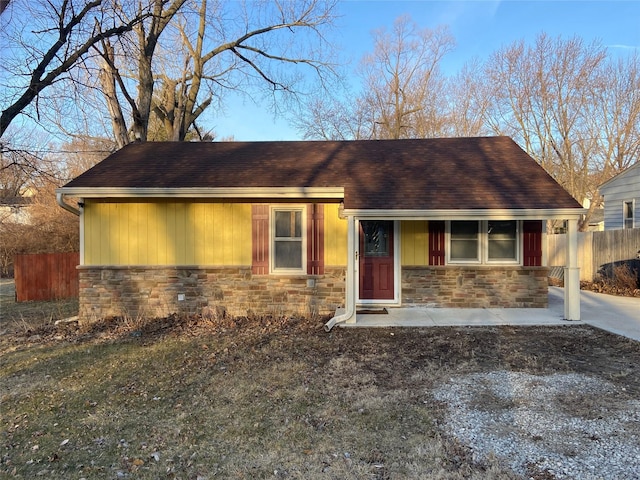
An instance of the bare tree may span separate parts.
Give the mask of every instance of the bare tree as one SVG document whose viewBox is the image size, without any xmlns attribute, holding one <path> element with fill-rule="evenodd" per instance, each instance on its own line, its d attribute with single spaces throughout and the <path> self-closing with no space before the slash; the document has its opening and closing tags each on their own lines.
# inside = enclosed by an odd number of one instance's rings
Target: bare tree
<svg viewBox="0 0 640 480">
<path fill-rule="evenodd" d="M 93 46 L 106 39 L 119 36 L 133 29 L 141 20 L 149 15 L 148 9 L 140 6 L 135 15 L 127 15 L 125 4 L 117 1 L 95 0 L 77 3 L 72 0 L 56 2 L 14 0 L 3 14 L 4 23 L 2 30 L 3 40 L 13 45 L 3 56 L 2 68 L 6 74 L 5 93 L 1 100 L 2 110 L 0 117 L 0 137 L 5 132 L 13 120 L 35 103 L 35 111 L 31 115 L 37 119 L 44 100 L 43 93 L 54 84 L 69 78 L 69 72 L 84 60 Z M 35 25 L 42 26 L 39 30 L 32 30 Z"/>
<path fill-rule="evenodd" d="M 440 70 L 441 59 L 453 49 L 455 43 L 447 28 L 421 29 L 406 15 L 395 20 L 392 32 L 382 29 L 373 32 L 374 51 L 364 56 L 357 71 L 361 82 L 361 93 L 349 93 L 343 96 L 346 100 L 323 96 L 314 98 L 306 104 L 306 109 L 298 114 L 295 123 L 307 138 L 355 138 L 359 139 L 374 138 L 407 138 L 441 136 L 447 129 L 447 107 L 445 91 L 445 79 Z"/>
<path fill-rule="evenodd" d="M 484 112 L 484 120 L 494 133 L 512 136 L 561 184 L 580 202 L 589 200 L 590 208 L 580 228 L 585 229 L 594 209 L 600 206 L 600 198 L 597 192 L 598 185 L 633 162 L 639 152 L 640 132 L 640 89 L 638 55 L 616 63 L 609 58 L 606 50 L 598 41 L 587 45 L 578 36 L 570 39 L 551 38 L 543 33 L 538 36 L 533 47 L 518 42 L 499 50 L 486 63 L 480 82 L 484 84 L 478 95 L 490 100 Z"/>
<path fill-rule="evenodd" d="M 146 142 L 154 88 L 153 61 L 161 36 L 173 18 L 187 1 L 185 0 L 151 0 L 152 14 L 136 24 L 134 30 L 134 39 L 130 49 L 123 57 L 127 61 L 137 65 L 127 65 L 128 69 L 135 71 L 135 87 L 137 91 L 137 95 L 126 86 L 125 79 L 117 65 L 114 50 L 108 39 L 102 42 L 102 50 L 99 50 L 104 62 L 104 67 L 101 73 L 100 78 L 105 92 L 115 134 L 120 147 L 129 141 L 130 137 L 124 133 L 131 130 L 135 139 Z M 124 124 L 126 120 L 120 102 L 120 97 L 115 93 L 118 86 L 131 112 L 132 121 L 131 128 L 127 129 Z"/>
<path fill-rule="evenodd" d="M 373 135 L 372 125 L 370 121 L 371 115 L 360 98 L 344 95 L 348 100 L 338 98 L 327 94 L 315 95 L 309 99 L 293 118 L 292 122 L 301 133 L 305 139 L 340 140 L 352 140 L 371 139 Z"/>
<path fill-rule="evenodd" d="M 8 7 L 10 0 L 0 0 L 0 15 L 4 12 L 7 7 Z"/>
<path fill-rule="evenodd" d="M 25 153 L 14 150 L 0 158 L 0 186 L 0 202 L 19 207 L 20 215 L 0 213 L 0 274 L 9 274 L 12 270 L 14 254 L 77 251 L 79 247 L 79 238 L 78 217 L 60 208 L 56 202 L 55 188 L 59 187 L 69 179 L 93 165 L 106 156 L 109 148 L 113 148 L 109 141 L 98 139 L 86 139 L 82 141 L 76 139 L 72 143 L 62 146 L 63 152 L 58 154 L 44 153 L 40 156 L 32 155 L 28 158 L 13 159 L 16 155 Z"/>
<path fill-rule="evenodd" d="M 463 66 L 460 72 L 447 80 L 446 93 L 447 102 L 445 130 L 447 136 L 456 137 L 472 137 L 490 134 L 491 130 L 485 123 L 486 112 L 489 106 L 489 96 L 487 92 L 487 84 L 481 80 L 481 73 L 484 65 L 478 60 L 474 59 Z"/>
<path fill-rule="evenodd" d="M 371 112 L 375 138 L 405 138 L 438 136 L 444 129 L 444 79 L 439 69 L 442 58 L 454 48 L 454 41 L 447 28 L 439 27 L 434 30 L 428 29 L 419 29 L 409 17 L 403 16 L 396 20 L 391 34 L 383 29 L 374 33 L 374 51 L 363 59 L 360 74 L 364 81 L 364 89 L 363 102 Z"/>
<path fill-rule="evenodd" d="M 491 102 L 484 119 L 496 133 L 512 136 L 560 183 L 581 203 L 588 195 L 586 181 L 595 144 L 588 120 L 594 112 L 592 99 L 600 68 L 606 57 L 606 50 L 598 43 L 587 45 L 577 37 L 567 40 L 558 37 L 553 39 L 541 33 L 533 46 L 527 46 L 521 41 L 498 51 L 487 61 L 484 80 L 486 84 L 484 92 L 488 92 Z"/>
<path fill-rule="evenodd" d="M 56 178 L 57 166 L 55 161 L 47 155 L 46 144 L 46 138 L 42 136 L 40 132 L 32 128 L 25 128 L 17 130 L 10 129 L 0 142 L 0 192 L 0 196 L 11 197 L 18 197 L 35 185 L 35 181 L 40 178 L 51 179 Z"/>
<path fill-rule="evenodd" d="M 593 159 L 595 169 L 603 174 L 603 182 L 630 166 L 640 158 L 640 56 L 637 52 L 628 57 L 605 63 L 600 71 L 599 81 L 596 86 L 593 100 L 594 104 L 594 114 L 590 122 L 590 129 L 597 144 L 595 155 Z"/>
<path fill-rule="evenodd" d="M 32 178 L 37 171 L 33 166 L 37 164 L 37 159 L 26 152 L 14 150 L 9 150 L 5 151 L 0 151 L 0 198 L 19 197 L 29 185 Z"/>
<path fill-rule="evenodd" d="M 284 67 L 307 66 L 320 78 L 331 72 L 331 65 L 318 45 L 324 43 L 323 30 L 332 24 L 334 3 L 317 0 L 245 4 L 233 4 L 229 12 L 221 4 L 200 0 L 195 10 L 183 0 L 175 0 L 169 3 L 156 0 L 158 8 L 151 17 L 136 26 L 136 37 L 129 36 L 130 44 L 119 43 L 129 54 L 118 53 L 106 40 L 100 48 L 104 60 L 101 78 L 119 145 L 135 139 L 146 140 L 151 114 L 155 115 L 165 130 L 163 137 L 170 140 L 184 140 L 189 130 L 196 126 L 196 121 L 213 102 L 222 103 L 224 89 L 247 92 L 258 86 L 267 86 L 267 91 L 295 96 L 297 75 L 291 76 Z M 131 65 L 131 52 L 137 56 L 137 65 Z M 158 56 L 166 61 L 156 63 L 153 56 Z"/>
</svg>

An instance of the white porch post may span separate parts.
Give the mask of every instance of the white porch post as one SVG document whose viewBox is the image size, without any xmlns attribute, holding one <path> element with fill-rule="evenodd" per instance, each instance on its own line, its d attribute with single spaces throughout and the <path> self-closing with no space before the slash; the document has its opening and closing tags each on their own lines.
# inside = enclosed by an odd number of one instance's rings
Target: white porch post
<svg viewBox="0 0 640 480">
<path fill-rule="evenodd" d="M 566 265 L 564 271 L 564 316 L 566 320 L 580 320 L 580 270 L 578 266 L 578 222 L 576 218 L 568 220 L 566 251 Z"/>
<path fill-rule="evenodd" d="M 356 287 L 357 256 L 358 244 L 358 237 L 357 233 L 358 223 L 353 215 L 347 216 L 347 262 L 346 281 L 345 310 L 349 315 L 345 322 L 351 324 L 356 323 L 356 301 L 355 297 Z"/>
<path fill-rule="evenodd" d="M 79 241 L 80 245 L 79 258 L 79 265 L 85 265 L 85 229 L 84 225 L 85 223 L 84 202 L 84 198 L 79 199 L 80 204 L 79 209 L 80 214 L 79 217 Z"/>
</svg>

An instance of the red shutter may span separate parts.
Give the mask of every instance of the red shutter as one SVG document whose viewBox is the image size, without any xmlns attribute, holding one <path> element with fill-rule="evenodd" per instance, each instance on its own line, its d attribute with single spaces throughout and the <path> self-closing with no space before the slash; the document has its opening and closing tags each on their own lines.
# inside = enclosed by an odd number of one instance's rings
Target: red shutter
<svg viewBox="0 0 640 480">
<path fill-rule="evenodd" d="M 543 222 L 538 220 L 533 221 L 523 221 L 523 266 L 542 266 L 542 228 Z"/>
<path fill-rule="evenodd" d="M 269 205 L 252 205 L 252 274 L 269 274 Z"/>
<path fill-rule="evenodd" d="M 324 274 L 324 206 L 321 204 L 309 204 L 307 208 L 307 274 L 312 275 L 320 275 Z"/>
<path fill-rule="evenodd" d="M 429 265 L 445 265 L 445 221 L 429 221 L 428 225 L 429 239 Z"/>
</svg>

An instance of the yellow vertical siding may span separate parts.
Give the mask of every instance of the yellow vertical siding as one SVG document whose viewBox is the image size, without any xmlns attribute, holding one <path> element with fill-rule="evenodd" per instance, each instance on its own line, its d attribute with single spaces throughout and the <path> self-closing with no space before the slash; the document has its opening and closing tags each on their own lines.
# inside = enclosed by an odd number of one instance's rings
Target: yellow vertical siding
<svg viewBox="0 0 640 480">
<path fill-rule="evenodd" d="M 165 223 L 162 234 L 164 234 L 166 242 L 166 250 L 165 257 L 159 259 L 159 264 L 177 264 L 178 260 L 180 247 L 177 243 L 176 232 L 177 225 L 176 224 L 176 203 L 168 203 L 164 206 L 166 210 L 166 214 Z"/>
<path fill-rule="evenodd" d="M 402 265 L 411 266 L 424 266 L 428 265 L 428 225 L 426 221 L 401 221 L 401 261 Z"/>
<path fill-rule="evenodd" d="M 203 263 L 206 265 L 213 265 L 215 257 L 214 250 L 214 230 L 215 220 L 214 213 L 213 209 L 209 209 L 205 208 L 204 215 L 204 224 L 203 241 L 205 246 L 209 246 L 209 248 L 203 248 L 204 256 Z"/>
<path fill-rule="evenodd" d="M 150 203 L 147 207 L 147 231 L 149 232 L 146 239 L 147 253 L 147 265 L 158 265 L 160 258 L 166 257 L 166 238 L 162 229 L 166 222 L 166 210 L 154 203 Z"/>
<path fill-rule="evenodd" d="M 341 219 L 338 212 L 339 208 L 339 204 L 326 204 L 324 207 L 324 213 L 325 265 L 334 266 L 345 266 L 347 263 L 347 223 L 346 219 Z"/>
<path fill-rule="evenodd" d="M 110 203 L 87 200 L 85 204 L 84 220 L 85 264 L 91 265 L 251 265 L 251 205 L 245 204 L 194 202 L 118 202 Z"/>
<path fill-rule="evenodd" d="M 206 257 L 206 245 L 204 240 L 205 232 L 205 204 L 200 203 L 192 205 L 190 218 L 191 223 L 194 227 L 193 249 L 194 261 L 195 265 L 206 265 L 205 259 Z"/>
<path fill-rule="evenodd" d="M 130 210 L 130 219 L 128 227 L 129 239 L 128 244 L 129 250 L 127 264 L 146 264 L 146 255 L 142 252 L 144 251 L 148 236 L 148 231 L 146 225 L 146 212 L 142 211 L 141 204 L 132 204 Z"/>
<path fill-rule="evenodd" d="M 222 258 L 227 258 L 231 256 L 233 251 L 233 242 L 234 242 L 232 218 L 233 218 L 233 211 L 230 209 L 226 209 L 221 212 L 222 219 L 217 223 L 217 227 L 222 231 L 222 241 L 221 245 L 222 249 Z"/>
<path fill-rule="evenodd" d="M 173 241 L 176 247 L 176 254 L 175 263 L 178 265 L 194 264 L 188 261 L 187 250 L 187 243 L 189 240 L 189 232 L 187 230 L 187 221 L 188 205 L 183 203 L 175 203 L 174 206 L 175 217 L 174 221 L 175 227 L 173 231 L 174 236 Z M 188 225 L 192 228 L 194 226 Z"/>
</svg>

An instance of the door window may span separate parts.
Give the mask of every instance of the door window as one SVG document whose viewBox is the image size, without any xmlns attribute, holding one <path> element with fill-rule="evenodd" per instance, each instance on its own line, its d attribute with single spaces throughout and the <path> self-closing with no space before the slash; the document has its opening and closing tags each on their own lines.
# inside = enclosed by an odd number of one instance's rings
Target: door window
<svg viewBox="0 0 640 480">
<path fill-rule="evenodd" d="M 365 256 L 374 257 L 389 256 L 389 233 L 393 223 L 389 221 L 361 221 L 364 237 L 363 252 Z"/>
</svg>

